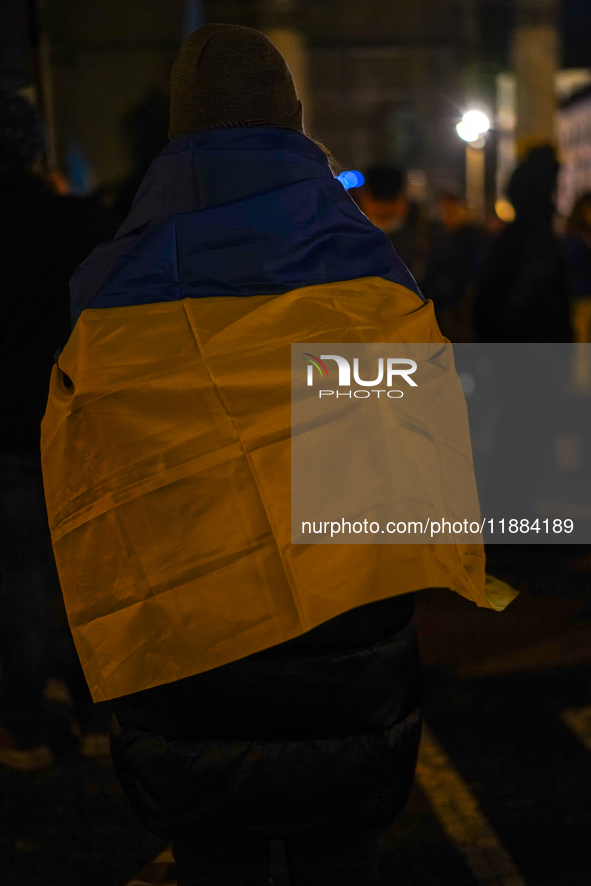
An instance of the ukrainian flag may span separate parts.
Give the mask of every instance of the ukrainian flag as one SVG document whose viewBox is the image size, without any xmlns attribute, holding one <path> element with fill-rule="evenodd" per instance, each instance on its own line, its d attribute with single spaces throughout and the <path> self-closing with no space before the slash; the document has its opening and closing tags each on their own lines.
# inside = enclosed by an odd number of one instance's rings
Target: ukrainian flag
<svg viewBox="0 0 591 886">
<path fill-rule="evenodd" d="M 290 342 L 443 342 L 432 311 L 386 237 L 364 217 L 331 172 L 323 152 L 300 132 L 264 127 L 200 132 L 172 141 L 148 171 L 129 216 L 115 239 L 98 247 L 72 277 L 73 331 L 54 368 L 42 434 L 43 469 L 52 540 L 72 633 L 94 700 L 108 699 L 200 673 L 280 643 L 358 605 L 427 587 L 449 587 L 481 606 L 491 606 L 484 593 L 484 559 L 481 545 L 292 545 L 290 539 Z"/>
</svg>

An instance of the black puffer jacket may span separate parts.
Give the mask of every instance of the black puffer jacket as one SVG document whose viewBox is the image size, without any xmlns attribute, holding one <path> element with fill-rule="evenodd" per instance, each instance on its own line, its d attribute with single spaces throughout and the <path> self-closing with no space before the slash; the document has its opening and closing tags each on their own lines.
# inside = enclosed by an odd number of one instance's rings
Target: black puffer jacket
<svg viewBox="0 0 591 886">
<path fill-rule="evenodd" d="M 279 646 L 197 676 L 113 701 L 116 719 L 112 741 L 113 761 L 124 790 L 147 827 L 163 838 L 187 837 L 193 834 L 257 836 L 273 839 L 313 831 L 356 831 L 390 824 L 406 802 L 412 782 L 420 733 L 419 697 L 420 675 L 417 645 L 411 618 L 414 605 L 414 594 L 362 606 Z"/>
</svg>

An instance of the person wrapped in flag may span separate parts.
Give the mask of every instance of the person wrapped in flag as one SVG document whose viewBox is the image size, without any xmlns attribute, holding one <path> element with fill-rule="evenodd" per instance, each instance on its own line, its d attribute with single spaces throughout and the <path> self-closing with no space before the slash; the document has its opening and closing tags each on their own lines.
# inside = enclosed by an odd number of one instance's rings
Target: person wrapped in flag
<svg viewBox="0 0 591 886">
<path fill-rule="evenodd" d="M 481 545 L 292 545 L 290 539 L 290 342 L 443 342 L 432 309 L 383 233 L 367 220 L 332 173 L 326 153 L 304 133 L 301 107 L 286 61 L 266 37 L 251 28 L 208 24 L 187 37 L 172 71 L 170 143 L 154 161 L 116 238 L 97 247 L 71 280 L 73 331 L 54 368 L 42 435 L 44 479 L 53 543 L 72 633 L 94 700 L 111 699 L 117 717 L 112 754 L 123 787 L 149 829 L 173 842 L 181 885 L 196 882 L 246 882 L 244 871 L 268 870 L 268 840 L 285 838 L 293 885 L 377 883 L 377 829 L 392 822 L 409 794 L 420 733 L 418 656 L 412 620 L 414 590 L 445 586 L 487 607 Z"/>
</svg>

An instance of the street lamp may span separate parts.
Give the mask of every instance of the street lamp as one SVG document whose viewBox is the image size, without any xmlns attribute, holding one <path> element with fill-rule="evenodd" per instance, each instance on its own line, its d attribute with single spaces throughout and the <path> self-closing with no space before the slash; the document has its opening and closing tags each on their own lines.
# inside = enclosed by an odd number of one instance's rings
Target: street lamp
<svg viewBox="0 0 591 886">
<path fill-rule="evenodd" d="M 490 128 L 490 121 L 484 112 L 475 109 L 465 112 L 462 119 L 456 126 L 456 131 L 461 138 L 475 147 L 481 147 L 484 143 L 484 135 Z"/>
<path fill-rule="evenodd" d="M 466 202 L 478 221 L 484 222 L 486 218 L 485 191 L 485 157 L 484 152 L 485 140 L 484 135 L 490 128 L 490 120 L 482 110 L 472 109 L 465 112 L 462 119 L 456 126 L 457 133 L 466 143 Z"/>
</svg>

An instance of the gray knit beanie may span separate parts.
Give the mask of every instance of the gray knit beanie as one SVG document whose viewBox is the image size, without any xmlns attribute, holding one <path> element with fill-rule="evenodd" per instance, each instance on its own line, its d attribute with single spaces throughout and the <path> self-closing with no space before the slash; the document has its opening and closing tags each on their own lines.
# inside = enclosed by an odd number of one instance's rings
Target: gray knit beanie
<svg viewBox="0 0 591 886">
<path fill-rule="evenodd" d="M 292 75 L 283 56 L 265 35 L 253 28 L 229 24 L 208 24 L 196 30 L 186 39 L 172 68 L 169 137 L 173 139 L 190 132 L 215 128 L 237 126 L 278 126 L 303 131 L 302 107 L 297 95 Z"/>
</svg>

